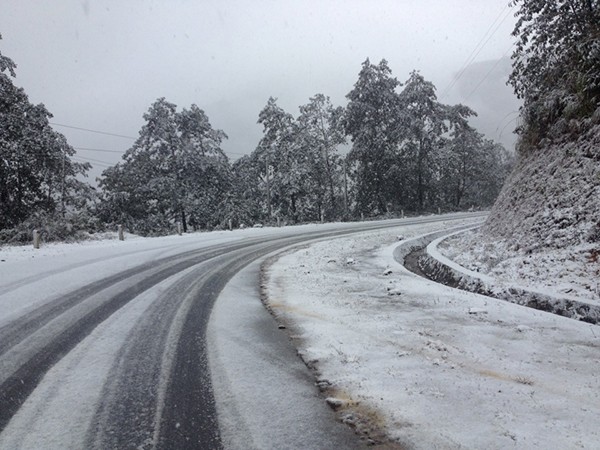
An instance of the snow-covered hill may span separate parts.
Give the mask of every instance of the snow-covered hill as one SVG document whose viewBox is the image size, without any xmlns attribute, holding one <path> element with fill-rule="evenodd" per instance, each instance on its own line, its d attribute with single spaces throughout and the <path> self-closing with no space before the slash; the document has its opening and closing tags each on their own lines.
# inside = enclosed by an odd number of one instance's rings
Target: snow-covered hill
<svg viewBox="0 0 600 450">
<path fill-rule="evenodd" d="M 576 295 L 590 299 L 600 299 L 600 197 L 600 125 L 597 125 L 578 139 L 567 143 L 549 145 L 534 152 L 520 156 L 513 172 L 507 181 L 484 226 L 478 231 L 463 234 L 445 242 L 445 253 L 470 269 L 538 289 L 546 289 L 562 295 Z"/>
<path fill-rule="evenodd" d="M 515 250 L 527 253 L 588 243 L 594 243 L 600 251 L 600 125 L 597 125 L 578 139 L 567 143 L 549 145 L 529 154 L 520 156 L 516 166 L 495 204 L 483 230 L 484 238 L 488 240 L 502 239 Z"/>
</svg>

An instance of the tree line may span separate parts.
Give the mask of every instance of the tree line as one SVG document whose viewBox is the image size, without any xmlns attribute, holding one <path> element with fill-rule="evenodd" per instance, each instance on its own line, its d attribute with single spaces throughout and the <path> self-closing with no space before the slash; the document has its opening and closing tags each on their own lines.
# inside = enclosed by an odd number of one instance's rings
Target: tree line
<svg viewBox="0 0 600 450">
<path fill-rule="evenodd" d="M 90 203 L 94 193 L 92 187 L 79 179 L 91 166 L 87 163 L 78 163 L 71 160 L 76 151 L 69 145 L 65 136 L 53 130 L 48 121 L 53 116 L 43 104 L 33 105 L 24 90 L 15 86 L 12 80 L 15 76 L 16 63 L 0 53 L 0 241 L 17 241 L 30 239 L 32 228 L 45 230 L 46 238 L 61 239 L 71 235 L 76 228 L 88 226 L 91 216 Z"/>
<path fill-rule="evenodd" d="M 244 225 L 346 220 L 445 210 L 488 207 L 493 203 L 510 169 L 513 157 L 499 144 L 487 139 L 467 122 L 476 113 L 464 105 L 444 105 L 437 100 L 434 85 L 415 70 L 404 84 L 394 78 L 385 59 L 374 65 L 367 59 L 363 64 L 345 107 L 334 106 L 325 94 L 316 94 L 293 115 L 282 109 L 272 97 L 258 114 L 258 122 L 263 128 L 263 135 L 253 152 L 232 163 L 221 148 L 227 134 L 213 127 L 206 113 L 196 105 L 181 109 L 164 98 L 157 99 L 143 116 L 144 123 L 134 144 L 124 154 L 121 161 L 101 174 L 98 190 L 79 180 L 91 166 L 71 161 L 74 151 L 63 136 L 52 129 L 47 121 L 51 115 L 43 105 L 31 106 L 23 90 L 13 85 L 14 62 L 0 54 L 0 147 L 2 162 L 0 172 L 1 240 L 23 240 L 32 228 L 46 228 L 47 237 L 64 238 L 63 234 L 99 230 L 121 224 L 134 233 L 145 235 L 171 233 L 179 222 L 185 231 Z"/>
<path fill-rule="evenodd" d="M 263 126 L 263 135 L 254 151 L 231 164 L 220 147 L 226 133 L 212 128 L 205 113 L 196 106 L 177 112 L 176 106 L 161 98 L 154 103 L 144 117 L 146 121 L 135 144 L 124 156 L 122 162 L 104 172 L 100 184 L 102 190 L 101 217 L 108 222 L 119 222 L 140 233 L 172 229 L 176 221 L 185 228 L 203 229 L 259 223 L 349 220 L 361 217 L 389 217 L 407 213 L 487 207 L 493 203 L 511 167 L 512 158 L 502 146 L 485 138 L 468 124 L 468 118 L 476 113 L 464 105 L 444 105 L 437 100 L 434 85 L 415 70 L 403 85 L 393 77 L 386 61 L 373 65 L 368 59 L 363 64 L 356 84 L 347 97 L 350 103 L 344 108 L 334 106 L 326 95 L 317 94 L 300 107 L 297 118 L 282 109 L 272 97 L 258 115 L 258 123 Z"/>
</svg>

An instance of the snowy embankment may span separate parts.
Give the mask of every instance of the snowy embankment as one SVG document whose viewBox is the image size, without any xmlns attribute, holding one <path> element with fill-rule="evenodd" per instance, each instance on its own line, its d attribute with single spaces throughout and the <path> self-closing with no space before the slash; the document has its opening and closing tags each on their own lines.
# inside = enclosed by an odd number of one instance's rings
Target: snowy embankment
<svg viewBox="0 0 600 450">
<path fill-rule="evenodd" d="M 518 298 L 524 287 L 536 294 L 539 305 L 570 316 L 598 322 L 599 317 L 596 309 L 600 307 L 600 179 L 600 125 L 596 125 L 584 133 L 575 133 L 568 139 L 544 140 L 538 148 L 530 148 L 522 142 L 516 165 L 482 228 L 443 241 L 438 247 L 441 253 L 478 275 L 491 276 L 498 285 L 514 287 Z"/>
<path fill-rule="evenodd" d="M 303 249 L 287 253 L 265 268 L 264 296 L 268 307 L 287 328 L 303 359 L 314 371 L 317 384 L 341 420 L 353 426 L 374 442 L 390 442 L 400 448 L 597 448 L 600 438 L 596 421 L 600 414 L 600 380 L 596 369 L 600 359 L 600 329 L 596 326 L 510 303 L 451 288 L 420 278 L 397 263 L 394 256 L 399 234 L 406 240 L 448 228 L 450 223 L 406 227 L 315 243 Z"/>
<path fill-rule="evenodd" d="M 595 324 L 600 323 L 600 282 L 597 273 L 599 266 L 591 261 L 579 268 L 576 258 L 568 259 L 553 252 L 546 253 L 542 257 L 529 255 L 525 260 L 513 257 L 491 270 L 479 262 L 493 260 L 494 254 L 490 244 L 473 245 L 473 230 L 461 231 L 434 239 L 427 245 L 425 254 L 419 258 L 419 268 L 432 279 L 452 283 L 459 288 L 561 315 L 567 317 Z M 453 256 L 469 267 L 468 269 L 445 255 Z M 590 290 L 590 285 L 596 285 L 595 292 Z M 570 254 L 563 249 L 559 252 L 565 255 Z M 556 289 L 559 282 L 563 289 Z"/>
</svg>

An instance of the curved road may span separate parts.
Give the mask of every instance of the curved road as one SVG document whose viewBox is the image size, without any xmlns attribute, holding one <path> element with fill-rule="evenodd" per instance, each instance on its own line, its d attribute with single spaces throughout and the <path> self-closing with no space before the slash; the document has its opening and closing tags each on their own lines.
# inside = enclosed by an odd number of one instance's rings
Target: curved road
<svg viewBox="0 0 600 450">
<path fill-rule="evenodd" d="M 222 448 L 207 358 L 205 335 L 212 306 L 228 281 L 245 266 L 280 249 L 312 240 L 377 229 L 452 219 L 453 215 L 422 218 L 342 225 L 298 234 L 282 233 L 251 238 L 184 251 L 166 246 L 162 248 L 166 255 L 141 264 L 129 264 L 126 269 L 79 286 L 35 303 L 22 314 L 3 320 L 0 311 L 0 448 L 29 447 L 40 443 L 28 434 L 45 427 L 60 435 L 61 422 L 71 424 L 67 441 L 74 448 L 159 448 L 193 449 Z M 91 258 L 87 261 L 0 283 L 0 300 L 9 303 L 12 294 L 24 288 L 35 289 L 36 283 L 43 289 L 57 274 L 76 269 L 82 270 L 108 258 Z M 90 367 L 74 377 L 70 376 L 76 366 Z M 57 398 L 75 397 L 75 407 Z M 142 250 L 136 250 L 127 256 L 134 262 Z"/>
</svg>

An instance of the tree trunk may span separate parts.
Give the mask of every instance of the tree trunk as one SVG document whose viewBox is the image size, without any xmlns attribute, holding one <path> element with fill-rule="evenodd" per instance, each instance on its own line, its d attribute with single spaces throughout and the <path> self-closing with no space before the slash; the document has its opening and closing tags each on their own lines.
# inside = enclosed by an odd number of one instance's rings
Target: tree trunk
<svg viewBox="0 0 600 450">
<path fill-rule="evenodd" d="M 293 223 L 297 223 L 296 204 L 296 198 L 295 194 L 292 194 L 290 198 L 290 206 Z"/>
<path fill-rule="evenodd" d="M 181 220 L 182 228 L 184 233 L 187 233 L 187 224 L 185 211 L 183 207 L 181 207 L 180 210 Z"/>
</svg>

